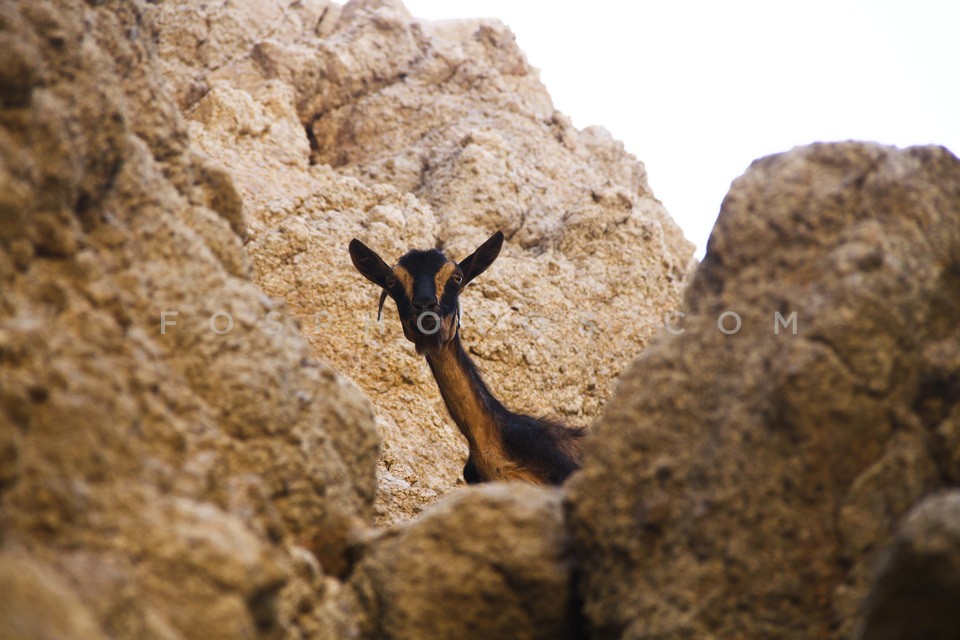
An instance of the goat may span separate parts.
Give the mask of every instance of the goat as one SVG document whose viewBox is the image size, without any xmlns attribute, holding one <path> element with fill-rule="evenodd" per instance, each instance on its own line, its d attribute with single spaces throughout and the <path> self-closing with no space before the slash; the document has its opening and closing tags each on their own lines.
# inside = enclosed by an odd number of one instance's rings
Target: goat
<svg viewBox="0 0 960 640">
<path fill-rule="evenodd" d="M 469 256 L 457 264 L 438 250 L 410 250 L 392 267 L 388 266 L 378 254 L 355 238 L 349 243 L 349 252 L 354 266 L 369 281 L 382 288 L 378 312 L 378 321 L 387 296 L 391 297 L 396 303 L 404 335 L 426 359 L 448 410 L 469 445 L 469 454 L 462 474 L 468 484 L 493 481 L 519 480 L 537 484 L 559 485 L 579 467 L 580 445 L 585 429 L 566 427 L 558 422 L 511 412 L 500 403 L 488 389 L 475 365 L 462 346 L 459 335 L 460 317 L 459 296 L 466 286 L 489 267 L 499 255 L 504 238 L 499 230 Z"/>
</svg>

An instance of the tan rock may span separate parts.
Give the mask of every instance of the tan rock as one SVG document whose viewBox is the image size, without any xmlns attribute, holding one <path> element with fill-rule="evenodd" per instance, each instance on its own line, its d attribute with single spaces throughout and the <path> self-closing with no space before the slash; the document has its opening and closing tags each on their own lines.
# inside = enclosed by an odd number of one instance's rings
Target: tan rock
<svg viewBox="0 0 960 640">
<path fill-rule="evenodd" d="M 0 631 L 4 640 L 46 640 L 52 638 L 61 638 L 75 640 L 101 640 L 105 638 L 92 616 L 79 599 L 52 571 L 45 569 L 27 557 L 8 552 L 0 555 L 0 592 L 3 596 L 0 600 Z"/>
<path fill-rule="evenodd" d="M 0 75 L 0 527 L 0 562 L 4 607 L 16 607 L 16 615 L 0 615 L 1 637 L 178 638 L 239 638 L 292 636 L 309 627 L 312 638 L 349 625 L 330 600 L 339 583 L 329 575 L 342 565 L 357 530 L 371 523 L 378 441 L 369 405 L 355 386 L 315 359 L 285 306 L 263 295 L 250 280 L 251 263 L 242 249 L 243 210 L 231 176 L 191 151 L 186 125 L 161 76 L 152 47 L 156 11 L 137 2 L 76 3 L 42 0 L 0 5 L 0 27 L 5 69 Z M 311 578 L 305 571 L 297 542 L 313 543 L 320 562 Z M 315 596 L 295 610 L 287 604 L 306 584 Z"/>
<path fill-rule="evenodd" d="M 579 637 L 578 611 L 575 606 L 569 536 L 564 525 L 559 492 L 527 485 L 497 483 L 463 490 L 430 509 L 414 521 L 371 542 L 350 583 L 371 612 L 369 637 L 397 639 L 444 638 L 478 639 L 501 638 L 558 640 Z"/>
<path fill-rule="evenodd" d="M 583 575 L 583 594 L 591 638 L 779 637 L 784 638 L 849 637 L 878 550 L 909 506 L 956 474 L 956 423 L 960 269 L 960 162 L 942 147 L 900 149 L 868 144 L 844 143 L 801 148 L 754 162 L 727 195 L 705 257 L 687 293 L 681 335 L 663 334 L 621 377 L 617 393 L 585 445 L 585 467 L 569 486 L 569 509 Z M 777 312 L 785 319 L 796 313 L 796 332 L 777 323 Z"/>
<path fill-rule="evenodd" d="M 960 304 L 960 163 L 944 149 L 822 144 L 759 160 L 728 194 L 705 261 L 689 289 L 682 335 L 664 333 L 627 371 L 612 402 L 613 384 L 679 302 L 692 250 L 652 194 L 642 165 L 600 127 L 577 132 L 553 104 L 506 27 L 490 20 L 432 23 L 416 20 L 396 0 L 256 0 L 240 3 L 20 0 L 0 7 L 0 637 L 153 638 L 564 638 L 585 633 L 573 580 L 580 579 L 587 633 L 596 638 L 782 637 L 900 637 L 912 631 L 952 638 L 957 517 L 953 493 L 910 506 L 960 475 Z M 377 291 L 353 271 L 345 247 L 356 236 L 391 259 L 414 247 L 439 247 L 459 259 L 499 227 L 510 237 L 501 259 L 464 294 L 464 340 L 498 395 L 513 408 L 587 424 L 605 413 L 588 442 L 585 469 L 566 491 L 566 520 L 558 492 L 517 484 L 457 490 L 466 450 L 423 362 L 405 341 L 390 307 L 383 325 L 375 322 Z M 796 312 L 797 331 L 776 320 Z"/>
<path fill-rule="evenodd" d="M 340 8 L 329 0 L 266 0 L 251 2 L 236 0 L 214 3 L 191 0 L 173 0 L 163 3 L 156 12 L 157 51 L 161 61 L 160 67 L 181 109 L 188 109 L 211 88 L 211 84 L 219 78 L 229 78 L 234 81 L 260 80 L 251 54 L 254 46 L 269 39 L 290 40 L 308 35 L 320 35 L 327 24 L 335 22 Z"/>
</svg>

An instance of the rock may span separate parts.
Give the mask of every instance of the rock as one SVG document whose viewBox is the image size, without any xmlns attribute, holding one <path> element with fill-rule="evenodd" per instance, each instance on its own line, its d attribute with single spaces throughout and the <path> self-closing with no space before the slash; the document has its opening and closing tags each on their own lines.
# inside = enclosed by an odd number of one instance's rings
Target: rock
<svg viewBox="0 0 960 640">
<path fill-rule="evenodd" d="M 867 144 L 815 145 L 759 160 L 730 189 L 704 261 L 688 288 L 692 248 L 654 197 L 642 165 L 601 127 L 578 131 L 559 113 L 506 27 L 493 20 L 430 23 L 415 19 L 397 0 L 256 0 L 240 3 L 36 0 L 0 6 L 0 593 L 0 637 L 116 638 L 603 638 L 956 636 L 949 606 L 957 597 L 955 492 L 916 503 L 960 478 L 960 162 L 936 147 L 901 150 Z M 510 484 L 458 489 L 466 451 L 424 363 L 404 339 L 389 305 L 383 325 L 375 322 L 378 292 L 353 270 L 345 247 L 356 236 L 392 260 L 412 247 L 438 247 L 460 259 L 498 228 L 509 236 L 503 255 L 464 295 L 464 340 L 498 396 L 511 408 L 594 426 L 582 472 L 562 491 Z M 684 318 L 654 338 L 687 286 Z"/>
<path fill-rule="evenodd" d="M 351 238 L 360 238 L 391 261 L 411 248 L 443 247 L 453 259 L 462 259 L 498 228 L 509 234 L 500 260 L 463 295 L 463 338 L 497 395 L 511 408 L 535 414 L 552 414 L 579 425 L 593 421 L 612 392 L 614 380 L 676 306 L 691 263 L 692 247 L 653 197 L 642 165 L 603 129 L 575 130 L 566 117 L 554 110 L 547 93 L 506 27 L 494 21 L 430 23 L 414 20 L 398 2 L 349 2 L 320 35 L 307 28 L 294 37 L 253 38 L 249 59 L 235 54 L 238 70 L 205 75 L 210 88 L 188 111 L 191 140 L 212 165 L 227 167 L 243 200 L 249 236 L 246 246 L 259 287 L 288 304 L 317 355 L 356 381 L 375 405 L 382 441 L 376 515 L 379 525 L 405 521 L 460 484 L 467 445 L 449 417 L 425 363 L 404 339 L 390 302 L 382 324 L 376 322 L 377 291 L 354 271 L 345 249 Z M 190 77 L 205 73 L 206 63 L 183 52 L 161 54 L 169 61 L 194 61 Z M 174 4 L 160 6 L 160 14 L 181 9 Z M 252 5 L 252 15 L 274 10 Z M 220 39 L 247 42 L 239 35 Z"/>
<path fill-rule="evenodd" d="M 318 36 L 327 24 L 335 22 L 340 8 L 329 0 L 294 0 L 208 3 L 191 0 L 172 0 L 161 5 L 155 15 L 157 50 L 163 75 L 168 82 L 181 109 L 187 110 L 209 91 L 213 83 L 224 77 L 241 83 L 251 75 L 259 76 L 249 68 L 252 63 L 250 55 L 254 46 L 268 39 L 288 40 L 309 35 Z"/>
<path fill-rule="evenodd" d="M 0 593 L 4 594 L 0 601 L 0 629 L 7 640 L 45 640 L 51 638 L 67 638 L 79 640 L 101 640 L 105 638 L 90 613 L 71 590 L 59 580 L 54 572 L 46 570 L 26 557 L 11 553 L 2 553 L 0 557 Z"/>
<path fill-rule="evenodd" d="M 582 575 L 582 594 L 591 638 L 773 637 L 777 638 L 850 637 L 878 550 L 909 506 L 957 474 L 958 356 L 960 352 L 960 162 L 942 147 L 899 149 L 869 144 L 815 144 L 758 160 L 734 184 L 725 200 L 705 257 L 687 292 L 680 336 L 664 332 L 621 377 L 618 390 L 586 443 L 584 468 L 569 486 L 568 507 Z"/>
<path fill-rule="evenodd" d="M 345 246 L 356 235 L 393 258 L 413 246 L 438 246 L 458 258 L 498 227 L 512 238 L 497 267 L 466 296 L 468 344 L 507 404 L 532 412 L 558 413 L 583 424 L 598 414 L 620 368 L 639 352 L 685 284 L 692 249 L 652 195 L 642 165 L 601 129 L 576 130 L 558 113 L 506 27 L 490 20 L 428 25 L 415 19 L 396 1 L 360 0 L 340 8 L 323 0 L 205 3 L 36 0 L 0 6 L 0 477 L 0 578 L 1 637 L 155 638 L 300 638 L 422 637 L 435 631 L 465 637 L 571 637 L 580 632 L 569 538 L 556 491 L 502 485 L 465 491 L 403 528 L 372 535 L 369 526 L 408 519 L 459 485 L 466 444 L 450 422 L 425 365 L 401 339 L 397 322 L 374 323 L 375 292 L 351 268 Z M 456 618 L 437 615 L 449 603 L 459 608 Z"/>
<path fill-rule="evenodd" d="M 855 635 L 861 639 L 892 640 L 914 638 L 945 640 L 960 637 L 960 619 L 956 614 L 956 604 L 960 598 L 960 492 L 953 491 L 924 500 L 911 510 L 899 525 L 895 536 L 882 553 L 865 607 L 865 618 Z"/>
<path fill-rule="evenodd" d="M 463 490 L 425 511 L 418 519 L 371 542 L 350 583 L 371 613 L 369 637 L 389 639 L 450 638 L 474 639 L 505 638 L 550 640 L 581 637 L 574 591 L 570 540 L 563 521 L 560 496 L 556 490 L 516 484 L 492 484 Z"/>
<path fill-rule="evenodd" d="M 359 531 L 371 524 L 378 441 L 370 405 L 354 385 L 315 358 L 286 307 L 264 295 L 250 279 L 251 263 L 242 248 L 243 206 L 231 177 L 192 150 L 185 120 L 162 79 L 152 42 L 157 28 L 157 10 L 139 2 L 78 3 L 40 0 L 2 4 L 0 17 L 3 62 L 15 66 L 0 73 L 0 349 L 0 580 L 3 584 L 1 637 L 165 638 L 268 638 L 300 635 L 335 637 L 352 622 L 335 608 L 336 578 Z M 305 571 L 300 544 L 314 545 L 314 572 Z M 289 600 L 308 589 L 312 598 L 294 608 Z"/>
</svg>

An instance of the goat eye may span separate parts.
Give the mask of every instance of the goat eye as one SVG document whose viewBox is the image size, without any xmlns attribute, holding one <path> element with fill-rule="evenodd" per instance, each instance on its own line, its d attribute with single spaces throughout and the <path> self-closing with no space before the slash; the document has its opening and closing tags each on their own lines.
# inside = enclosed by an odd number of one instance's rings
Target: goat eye
<svg viewBox="0 0 960 640">
<path fill-rule="evenodd" d="M 385 280 L 386 287 L 388 288 L 392 288 L 396 283 L 396 278 L 392 276 L 387 276 Z"/>
<path fill-rule="evenodd" d="M 463 279 L 463 275 L 458 272 L 456 272 L 452 275 L 452 279 L 454 283 L 458 284 L 458 285 L 462 283 Z"/>
</svg>

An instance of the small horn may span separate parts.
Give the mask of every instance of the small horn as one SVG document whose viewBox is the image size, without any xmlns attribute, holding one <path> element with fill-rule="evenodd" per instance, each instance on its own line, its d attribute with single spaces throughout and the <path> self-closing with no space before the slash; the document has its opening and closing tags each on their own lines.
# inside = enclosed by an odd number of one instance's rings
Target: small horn
<svg viewBox="0 0 960 640">
<path fill-rule="evenodd" d="M 381 294 L 379 301 L 378 311 L 377 322 L 381 322 L 382 313 L 382 309 L 384 305 L 386 299 L 389 293 L 384 289 Z"/>
</svg>

